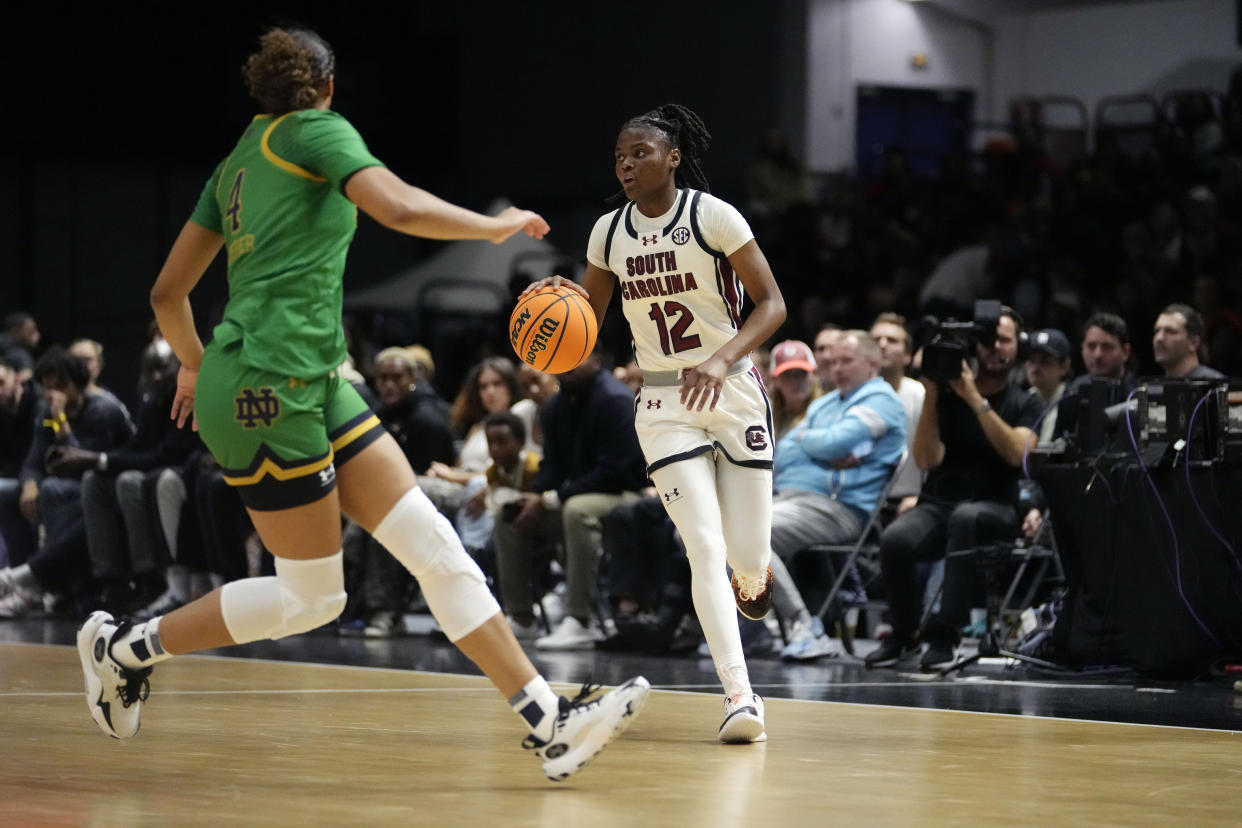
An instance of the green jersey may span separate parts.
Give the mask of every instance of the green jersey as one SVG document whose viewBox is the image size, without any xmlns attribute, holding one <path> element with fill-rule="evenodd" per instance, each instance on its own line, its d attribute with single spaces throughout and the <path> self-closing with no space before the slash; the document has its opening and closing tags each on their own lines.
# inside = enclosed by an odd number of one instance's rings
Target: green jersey
<svg viewBox="0 0 1242 828">
<path fill-rule="evenodd" d="M 256 115 L 230 155 L 214 170 L 190 219 L 205 228 L 223 234 L 228 262 L 229 301 L 213 338 L 222 345 L 241 340 L 244 364 L 293 377 L 313 379 L 337 368 L 347 357 L 341 321 L 343 275 L 348 248 L 356 231 L 357 209 L 343 194 L 343 186 L 352 174 L 366 167 L 383 165 L 370 153 L 358 132 L 341 116 L 331 111 L 299 110 L 279 116 Z"/>
</svg>

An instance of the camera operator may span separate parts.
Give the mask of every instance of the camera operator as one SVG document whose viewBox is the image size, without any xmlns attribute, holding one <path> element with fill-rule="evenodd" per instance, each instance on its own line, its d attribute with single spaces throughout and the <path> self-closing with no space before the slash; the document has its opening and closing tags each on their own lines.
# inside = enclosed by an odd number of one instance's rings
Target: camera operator
<svg viewBox="0 0 1242 828">
<path fill-rule="evenodd" d="M 1018 527 L 1016 510 L 1018 471 L 1026 447 L 1035 441 L 1031 428 L 1042 411 L 1036 398 L 1008 379 L 1017 357 L 1021 321 L 1014 311 L 1002 306 L 996 323 L 988 322 L 974 347 L 978 362 L 977 372 L 963 359 L 960 374 L 942 383 L 923 375 L 926 397 L 915 435 L 913 453 L 917 465 L 929 472 L 917 505 L 894 521 L 881 535 L 881 569 L 889 595 L 893 631 L 866 659 L 868 667 L 892 666 L 914 651 L 921 606 L 916 564 L 945 558 L 947 554 L 1014 537 Z M 923 637 L 929 646 L 920 663 L 923 669 L 936 669 L 952 662 L 962 625 L 966 622 L 976 580 L 974 559 L 969 556 L 947 557 L 940 613 L 929 619 Z M 995 341 L 987 343 L 992 323 L 995 327 Z"/>
</svg>

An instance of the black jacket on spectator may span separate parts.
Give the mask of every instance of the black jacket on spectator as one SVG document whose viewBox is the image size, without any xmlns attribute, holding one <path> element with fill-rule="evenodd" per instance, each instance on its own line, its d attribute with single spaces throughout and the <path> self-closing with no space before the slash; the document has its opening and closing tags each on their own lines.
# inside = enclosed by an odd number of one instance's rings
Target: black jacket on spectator
<svg viewBox="0 0 1242 828">
<path fill-rule="evenodd" d="M 532 491 L 539 492 L 556 489 L 562 503 L 574 495 L 590 492 L 615 493 L 640 490 L 646 483 L 645 463 L 634 427 L 634 392 L 608 371 L 601 369 L 587 389 L 571 394 L 564 388 L 548 400 L 541 412 L 541 421 L 544 437 L 542 464 L 532 484 Z"/>
<path fill-rule="evenodd" d="M 32 443 L 20 473 L 20 479 L 40 481 L 47 475 L 45 460 L 47 449 L 57 444 L 69 445 L 96 452 L 112 452 L 129 442 L 133 434 L 133 425 L 126 410 L 105 396 L 85 393 L 83 405 L 77 416 L 69 420 L 69 437 L 65 439 L 43 422 L 51 418 L 46 405 L 40 404 Z"/>
<path fill-rule="evenodd" d="M 455 462 L 456 456 L 451 429 L 449 425 L 449 406 L 434 390 L 429 384 L 421 383 L 416 385 L 410 394 L 391 407 L 380 406 L 377 412 L 385 427 L 398 443 L 414 471 L 419 474 L 425 473 L 432 462 L 437 461 L 451 465 Z"/>
<path fill-rule="evenodd" d="M 943 503 L 956 503 L 979 500 L 992 500 L 1011 504 L 1017 501 L 1017 483 L 1022 469 L 1008 464 L 994 449 L 984 433 L 977 414 L 951 389 L 943 388 L 938 395 L 937 404 L 941 442 L 946 446 L 943 462 L 929 472 L 920 497 Z M 1003 390 L 986 398 L 1001 419 L 1011 427 L 1032 427 L 1041 414 L 1042 408 L 1038 397 L 1010 382 Z"/>
<path fill-rule="evenodd" d="M 23 395 L 15 413 L 0 408 L 0 478 L 17 478 L 33 440 L 37 413 L 41 399 L 41 388 L 32 380 L 27 380 L 23 385 Z"/>
<path fill-rule="evenodd" d="M 188 423 L 184 428 L 177 428 L 175 421 L 170 418 L 171 400 L 150 392 L 144 394 L 138 408 L 136 429 L 131 440 L 120 448 L 108 451 L 108 473 L 118 473 L 129 470 L 146 471 L 166 467 L 180 467 L 199 445 L 197 436 Z"/>
</svg>

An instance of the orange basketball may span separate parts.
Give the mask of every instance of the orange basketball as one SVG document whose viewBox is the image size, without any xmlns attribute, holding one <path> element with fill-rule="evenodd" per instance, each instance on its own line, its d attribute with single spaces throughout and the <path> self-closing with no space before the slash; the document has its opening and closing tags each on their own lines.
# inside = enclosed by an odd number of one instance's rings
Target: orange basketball
<svg viewBox="0 0 1242 828">
<path fill-rule="evenodd" d="M 575 291 L 565 287 L 545 287 L 528 295 L 517 304 L 510 318 L 510 344 L 520 359 L 537 370 L 554 374 L 566 372 L 580 365 L 593 350 L 598 332 L 595 314 L 588 301 Z"/>
</svg>

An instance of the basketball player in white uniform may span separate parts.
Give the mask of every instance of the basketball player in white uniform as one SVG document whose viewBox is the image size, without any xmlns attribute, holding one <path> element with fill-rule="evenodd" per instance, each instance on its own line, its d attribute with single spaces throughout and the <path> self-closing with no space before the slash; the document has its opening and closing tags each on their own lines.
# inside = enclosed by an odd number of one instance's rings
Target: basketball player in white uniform
<svg viewBox="0 0 1242 828">
<path fill-rule="evenodd" d="M 718 734 L 723 742 L 752 742 L 766 740 L 762 700 L 751 689 L 734 609 L 753 619 L 765 616 L 771 599 L 770 547 L 773 434 L 766 392 L 747 355 L 772 335 L 785 318 L 784 302 L 769 266 L 744 218 L 734 207 L 710 195 L 698 161 L 711 139 L 698 116 L 686 107 L 667 105 L 625 122 L 616 141 L 615 168 L 627 204 L 597 220 L 588 244 L 588 265 L 581 285 L 601 322 L 614 291 L 619 289 L 645 383 L 636 396 L 636 428 L 651 476 L 685 544 L 692 570 L 693 602 L 725 691 L 725 717 Z M 743 324 L 741 314 L 744 292 L 756 306 Z M 527 288 L 563 282 L 557 276 Z M 733 568 L 732 592 L 725 564 Z"/>
</svg>

